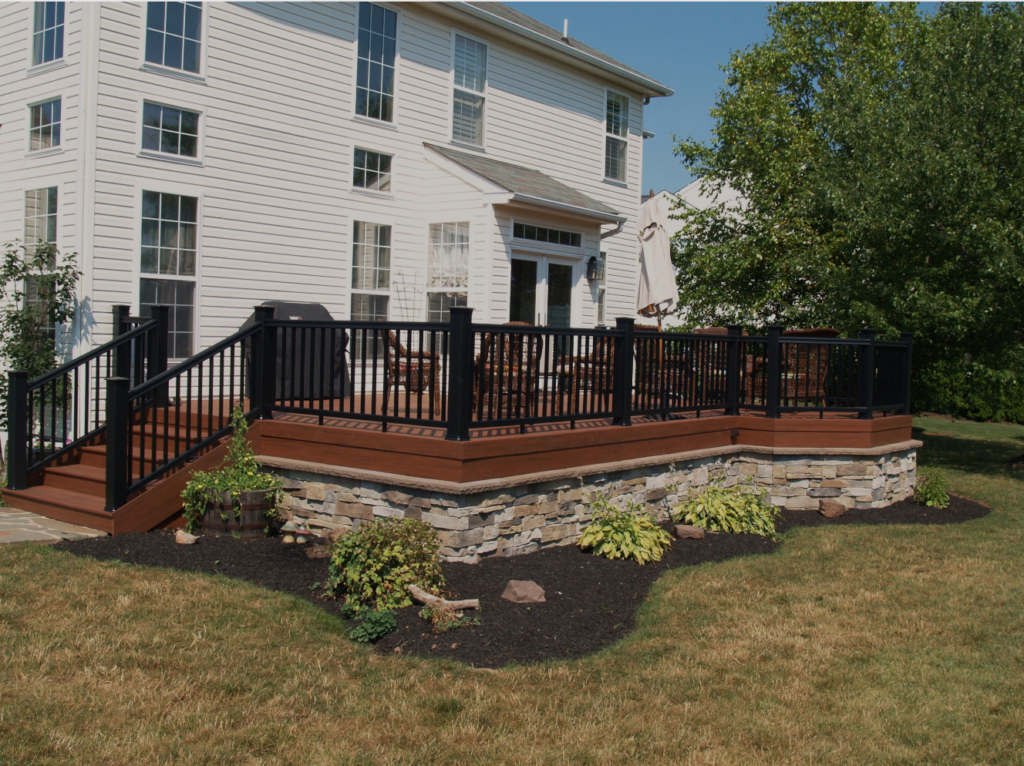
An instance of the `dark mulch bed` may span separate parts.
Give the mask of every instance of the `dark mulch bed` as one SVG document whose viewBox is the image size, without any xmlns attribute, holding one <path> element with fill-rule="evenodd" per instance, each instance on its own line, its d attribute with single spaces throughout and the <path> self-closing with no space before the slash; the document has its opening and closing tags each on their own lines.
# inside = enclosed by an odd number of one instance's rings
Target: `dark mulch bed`
<svg viewBox="0 0 1024 766">
<path fill-rule="evenodd" d="M 609 560 L 582 552 L 575 546 L 565 546 L 511 558 L 490 558 L 477 565 L 443 564 L 451 598 L 480 598 L 482 609 L 482 624 L 436 635 L 418 615 L 418 607 L 397 611 L 398 631 L 382 639 L 375 648 L 383 653 L 399 651 L 429 657 L 444 657 L 483 667 L 580 657 L 615 642 L 632 630 L 635 613 L 654 581 L 667 569 L 774 551 L 780 544 L 752 535 L 708 534 L 703 540 L 676 540 L 660 562 L 641 567 L 631 562 Z M 158 531 L 61 542 L 55 548 L 100 559 L 230 576 L 310 600 L 328 612 L 339 616 L 338 602 L 320 595 L 327 576 L 328 560 L 307 558 L 304 545 L 285 545 L 273 538 L 243 542 L 230 538 L 203 537 L 195 546 L 176 545 L 172 533 Z M 780 532 L 794 527 L 845 524 L 936 524 L 957 523 L 987 515 L 988 507 L 954 495 L 947 509 L 932 509 L 906 501 L 882 509 L 850 511 L 836 520 L 811 512 L 783 512 L 779 525 Z M 529 605 L 514 604 L 499 597 L 510 579 L 533 580 L 546 590 L 546 603 Z"/>
</svg>

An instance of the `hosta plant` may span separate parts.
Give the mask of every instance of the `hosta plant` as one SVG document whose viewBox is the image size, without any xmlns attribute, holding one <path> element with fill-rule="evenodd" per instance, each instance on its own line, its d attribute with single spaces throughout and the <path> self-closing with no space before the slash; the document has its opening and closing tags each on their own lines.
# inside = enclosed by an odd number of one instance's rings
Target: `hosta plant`
<svg viewBox="0 0 1024 766">
<path fill-rule="evenodd" d="M 777 538 L 775 522 L 781 510 L 765 502 L 765 492 L 746 483 L 729 487 L 711 485 L 702 493 L 680 504 L 673 513 L 673 520 L 700 527 L 710 531 L 755 534 L 773 539 Z"/>
<path fill-rule="evenodd" d="M 914 501 L 918 504 L 936 508 L 947 508 L 950 501 L 946 479 L 944 474 L 939 468 L 919 467 L 917 475 L 917 483 L 915 488 Z"/>
<path fill-rule="evenodd" d="M 584 531 L 579 541 L 580 547 L 611 559 L 631 559 L 642 565 L 652 561 L 659 561 L 672 542 L 669 533 L 660 528 L 639 503 L 628 500 L 624 509 L 613 505 L 602 495 L 593 500 L 593 517 L 591 523 Z"/>
<path fill-rule="evenodd" d="M 445 583 L 439 560 L 440 539 L 435 529 L 425 522 L 414 519 L 384 518 L 362 524 L 358 531 L 337 539 L 332 548 L 328 585 L 336 597 L 345 599 L 344 607 L 348 613 L 357 615 L 368 609 L 381 611 L 400 608 L 413 604 L 407 586 L 415 585 L 428 592 L 437 592 Z"/>
</svg>

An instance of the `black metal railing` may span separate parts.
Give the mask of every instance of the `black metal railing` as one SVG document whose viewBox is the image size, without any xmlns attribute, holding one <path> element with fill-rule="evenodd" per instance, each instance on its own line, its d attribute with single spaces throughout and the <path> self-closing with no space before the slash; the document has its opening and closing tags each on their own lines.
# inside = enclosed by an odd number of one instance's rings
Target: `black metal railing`
<svg viewBox="0 0 1024 766">
<path fill-rule="evenodd" d="M 103 432 L 107 421 L 107 378 L 118 377 L 140 381 L 167 369 L 167 347 L 168 307 L 155 307 L 151 317 L 130 317 L 127 306 L 114 306 L 115 339 L 31 381 L 23 371 L 12 371 L 9 376 L 9 443 L 8 486 L 13 489 L 26 489 L 29 474 L 43 468 Z"/>
<path fill-rule="evenodd" d="M 107 508 L 116 510 L 134 494 L 227 436 L 231 407 L 240 402 L 249 418 L 270 418 L 280 414 L 374 421 L 385 431 L 391 423 L 429 426 L 452 440 L 469 440 L 471 428 L 518 427 L 541 423 L 604 420 L 627 427 L 635 416 L 667 418 L 679 414 L 756 412 L 773 419 L 787 413 L 851 413 L 866 419 L 879 412 L 909 412 L 912 338 L 906 333 L 897 341 L 879 341 L 869 329 L 855 339 L 791 336 L 772 326 L 764 336 L 744 336 L 736 325 L 722 334 L 668 333 L 637 329 L 630 319 L 618 319 L 615 327 L 588 329 L 472 324 L 472 308 L 452 308 L 449 323 L 421 323 L 277 320 L 271 307 L 256 307 L 255 323 L 166 371 L 167 310 L 133 328 L 127 315 L 118 324 L 124 335 L 30 384 L 14 372 L 11 385 L 12 420 L 12 447 L 20 447 L 24 466 L 11 475 L 22 477 L 106 428 L 107 460 Z M 76 403 L 75 417 L 60 419 L 70 402 Z M 34 444 L 60 443 L 41 456 Z M 53 430 L 82 423 L 81 433 Z M 49 418 L 41 415 L 40 400 L 49 408 Z M 65 398 L 62 387 L 77 394 Z"/>
</svg>

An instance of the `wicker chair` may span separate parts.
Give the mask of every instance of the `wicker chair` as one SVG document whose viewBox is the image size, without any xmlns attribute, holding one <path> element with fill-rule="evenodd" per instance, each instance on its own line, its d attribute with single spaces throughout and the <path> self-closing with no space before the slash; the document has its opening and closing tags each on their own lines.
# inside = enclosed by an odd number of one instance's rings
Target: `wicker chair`
<svg viewBox="0 0 1024 766">
<path fill-rule="evenodd" d="M 405 348 L 392 330 L 387 330 L 387 354 L 385 358 L 385 377 L 384 410 L 386 411 L 390 392 L 394 389 L 397 398 L 399 385 L 403 386 L 411 393 L 420 394 L 429 387 L 432 393 L 435 414 L 439 417 L 441 412 L 441 387 L 440 383 L 441 365 L 439 354 L 432 351 L 411 351 Z"/>
<path fill-rule="evenodd" d="M 537 388 L 544 345 L 542 336 L 536 336 L 532 342 L 529 335 L 521 334 L 510 334 L 505 341 L 500 341 L 497 333 L 484 333 L 481 339 L 481 349 L 474 362 L 473 387 L 473 409 L 484 417 L 491 412 L 492 402 L 497 401 L 500 411 L 496 412 L 499 417 L 504 413 L 517 417 L 529 417 L 533 395 Z M 533 327 L 532 323 L 517 321 L 504 323 L 509 327 Z"/>
</svg>

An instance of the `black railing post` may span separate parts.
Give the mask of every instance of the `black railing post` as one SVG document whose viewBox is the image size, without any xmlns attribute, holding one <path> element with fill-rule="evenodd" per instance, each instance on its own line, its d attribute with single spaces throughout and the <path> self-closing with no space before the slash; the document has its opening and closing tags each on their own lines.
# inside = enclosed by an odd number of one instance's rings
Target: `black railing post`
<svg viewBox="0 0 1024 766">
<path fill-rule="evenodd" d="M 261 329 L 252 336 L 253 349 L 252 358 L 250 401 L 250 408 L 258 419 L 269 419 L 272 415 L 271 408 L 274 403 L 276 384 L 276 328 L 270 327 L 268 323 L 273 319 L 274 307 L 268 306 L 255 306 L 255 322 Z"/>
<path fill-rule="evenodd" d="M 465 441 L 470 440 L 469 427 L 472 419 L 473 397 L 473 367 L 474 335 L 472 325 L 472 307 L 451 307 L 450 312 L 450 350 L 448 380 L 448 420 L 446 440 Z"/>
<path fill-rule="evenodd" d="M 117 338 L 129 331 L 129 325 L 130 307 L 123 305 L 113 305 L 112 310 L 112 337 Z M 114 363 L 115 375 L 119 377 L 129 377 L 131 366 L 131 349 L 122 345 L 115 349 L 114 353 L 115 357 Z"/>
<path fill-rule="evenodd" d="M 107 378 L 106 385 L 106 511 L 111 512 L 127 503 L 129 456 L 128 452 L 129 420 L 130 405 L 129 400 L 130 380 L 126 377 Z"/>
<path fill-rule="evenodd" d="M 912 360 L 913 333 L 907 332 L 903 332 L 900 336 L 900 341 L 906 345 L 901 372 L 901 386 L 904 405 L 903 415 L 911 415 L 911 382 Z"/>
<path fill-rule="evenodd" d="M 151 317 L 157 321 L 148 346 L 148 373 L 145 379 L 151 379 L 166 371 L 168 367 L 169 349 L 169 316 L 170 306 L 153 306 L 151 310 Z M 168 405 L 168 387 L 164 385 L 154 391 L 154 406 L 162 407 Z"/>
<path fill-rule="evenodd" d="M 731 324 L 728 328 L 726 391 L 726 406 L 725 410 L 727 415 L 737 415 L 739 411 L 740 351 L 741 325 Z"/>
<path fill-rule="evenodd" d="M 615 348 L 613 374 L 613 425 L 631 426 L 633 379 L 634 333 L 634 320 L 630 318 L 616 318 L 616 330 L 623 334 L 615 339 Z"/>
<path fill-rule="evenodd" d="M 767 366 L 765 388 L 766 418 L 779 418 L 781 371 L 781 345 L 780 340 L 783 329 L 781 326 L 769 326 L 767 334 Z"/>
<path fill-rule="evenodd" d="M 875 373 L 875 343 L 876 330 L 868 328 L 861 330 L 859 337 L 863 340 L 868 340 L 867 344 L 861 347 L 860 362 L 858 381 L 858 406 L 860 410 L 858 417 L 864 419 L 873 419 L 873 404 Z"/>
<path fill-rule="evenodd" d="M 8 466 L 7 487 L 13 490 L 27 489 L 28 449 L 28 424 L 29 416 L 27 399 L 28 373 L 24 371 L 10 371 L 9 376 L 8 413 Z"/>
</svg>

